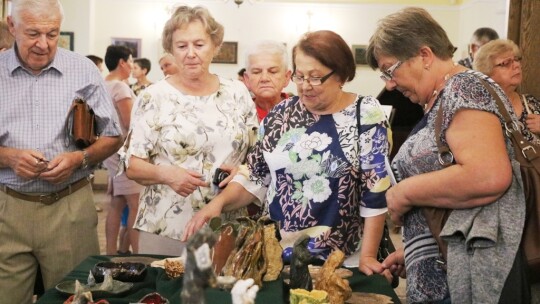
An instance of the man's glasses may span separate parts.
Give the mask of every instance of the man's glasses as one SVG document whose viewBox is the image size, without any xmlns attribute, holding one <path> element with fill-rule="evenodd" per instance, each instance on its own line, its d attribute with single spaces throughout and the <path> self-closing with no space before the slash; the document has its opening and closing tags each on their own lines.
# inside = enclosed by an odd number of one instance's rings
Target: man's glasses
<svg viewBox="0 0 540 304">
<path fill-rule="evenodd" d="M 330 73 L 322 77 L 311 77 L 307 78 L 304 76 L 298 76 L 294 73 L 291 78 L 296 84 L 301 85 L 306 81 L 312 86 L 318 86 L 323 84 L 327 79 L 334 74 L 334 71 L 331 71 Z"/>
<path fill-rule="evenodd" d="M 521 56 L 517 56 L 513 58 L 509 58 L 499 63 L 494 65 L 494 66 L 498 67 L 507 68 L 513 65 L 514 62 L 521 62 L 522 58 Z"/>
<path fill-rule="evenodd" d="M 387 69 L 383 71 L 382 69 L 381 72 L 380 78 L 385 82 L 391 81 L 393 79 L 393 75 L 396 69 L 400 67 L 402 63 L 402 61 L 397 61 L 397 62 Z"/>
</svg>

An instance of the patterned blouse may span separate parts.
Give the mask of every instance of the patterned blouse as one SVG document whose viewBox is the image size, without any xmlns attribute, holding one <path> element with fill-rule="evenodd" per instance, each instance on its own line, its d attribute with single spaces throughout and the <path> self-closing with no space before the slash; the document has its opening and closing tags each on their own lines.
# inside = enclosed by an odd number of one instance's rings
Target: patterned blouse
<svg viewBox="0 0 540 304">
<path fill-rule="evenodd" d="M 179 240 L 183 234 L 185 225 L 196 211 L 218 194 L 219 188 L 211 183 L 216 168 L 223 164 L 238 165 L 245 162 L 248 148 L 254 144 L 258 122 L 255 107 L 247 88 L 239 81 L 219 78 L 220 86 L 218 91 L 208 96 L 191 96 L 183 94 L 164 80 L 157 82 L 142 92 L 137 101 L 137 105 L 132 114 L 131 135 L 128 148 L 123 155 L 124 163 L 129 166 L 128 160 L 132 156 L 148 159 L 150 163 L 158 165 L 174 165 L 202 173 L 205 181 L 209 183 L 210 187 L 200 187 L 188 197 L 181 197 L 167 185 L 157 184 L 146 187 L 140 197 L 140 204 L 134 228 Z"/>
<path fill-rule="evenodd" d="M 258 139 L 254 149 L 248 155 L 249 181 L 245 176 L 237 175 L 234 180 L 242 183 L 247 190 L 258 197 L 271 218 L 280 222 L 284 260 L 289 261 L 294 241 L 302 232 L 310 236 L 308 247 L 314 256 L 325 259 L 333 249 L 340 249 L 349 255 L 358 249 L 361 235 L 361 216 L 373 216 L 386 212 L 386 203 L 385 194 L 390 185 L 390 179 L 387 173 L 385 163 L 389 150 L 389 130 L 387 120 L 377 100 L 370 96 L 364 97 L 361 103 L 361 125 L 362 133 L 359 140 L 357 130 L 356 107 L 358 100 L 340 112 L 327 115 L 314 115 L 305 108 L 296 95 L 276 105 L 261 123 Z M 359 160 L 363 166 L 359 174 Z M 360 157 L 358 151 L 359 146 L 361 151 Z"/>
<path fill-rule="evenodd" d="M 488 80 L 487 76 L 475 71 L 470 70 L 457 74 L 450 78 L 431 109 L 415 127 L 394 158 L 392 164 L 396 174 L 396 179 L 401 180 L 413 176 L 443 169 L 438 160 L 437 147 L 435 140 L 435 121 L 440 103 L 444 105 L 442 131 L 442 141 L 446 143 L 445 133 L 457 111 L 461 109 L 474 109 L 489 112 L 498 116 L 502 124 L 502 117 L 498 111 L 497 105 L 488 92 L 479 81 L 480 77 Z M 449 294 L 446 273 L 438 264 L 439 253 L 438 248 L 420 208 L 413 208 L 404 217 L 404 226 L 403 234 L 405 250 L 405 258 L 407 278 L 407 303 L 431 303 L 445 299 Z M 489 79 L 504 102 L 511 116 L 515 117 L 511 106 L 503 91 L 493 81 Z M 506 139 L 507 149 L 512 156 L 513 152 L 510 140 Z"/>
</svg>

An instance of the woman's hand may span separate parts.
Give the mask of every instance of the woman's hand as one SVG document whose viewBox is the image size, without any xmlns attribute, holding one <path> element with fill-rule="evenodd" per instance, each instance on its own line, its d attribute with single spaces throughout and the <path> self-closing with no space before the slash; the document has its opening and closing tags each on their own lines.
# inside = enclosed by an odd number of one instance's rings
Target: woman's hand
<svg viewBox="0 0 540 304">
<path fill-rule="evenodd" d="M 394 274 L 399 276 L 402 278 L 406 278 L 405 266 L 404 253 L 404 249 L 403 247 L 396 250 L 396 251 L 392 253 L 383 261 L 382 266 Z"/>
<path fill-rule="evenodd" d="M 391 284 L 393 278 L 391 272 L 383 267 L 381 263 L 379 263 L 375 257 L 363 256 L 361 256 L 359 264 L 359 271 L 363 273 L 368 276 L 374 274 L 379 274 L 383 275 Z"/>
<path fill-rule="evenodd" d="M 175 192 L 184 197 L 186 197 L 193 193 L 198 187 L 207 187 L 210 185 L 203 180 L 203 175 L 197 171 L 189 170 L 176 166 L 164 166 L 163 170 L 164 178 L 167 182 L 165 183 L 175 191 Z"/>
<path fill-rule="evenodd" d="M 184 232 L 181 241 L 186 242 L 190 236 L 197 232 L 201 227 L 210 221 L 214 217 L 220 216 L 222 209 L 222 205 L 214 200 L 212 201 L 196 213 L 195 214 L 190 221 L 186 224 Z"/>
<path fill-rule="evenodd" d="M 226 172 L 229 173 L 229 176 L 219 183 L 218 187 L 222 189 L 223 188 L 232 180 L 238 171 L 239 171 L 237 166 L 233 166 L 227 165 L 223 164 L 225 165 L 221 165 L 220 168 L 221 169 Z"/>
<path fill-rule="evenodd" d="M 403 216 L 412 208 L 408 205 L 404 195 L 400 190 L 399 183 L 398 184 L 388 189 L 386 193 L 386 200 L 387 204 L 388 212 L 392 221 L 398 226 L 402 226 L 403 222 Z"/>
<path fill-rule="evenodd" d="M 540 134 L 540 115 L 532 114 L 527 114 L 526 120 L 527 128 L 532 132 L 536 134 Z"/>
</svg>

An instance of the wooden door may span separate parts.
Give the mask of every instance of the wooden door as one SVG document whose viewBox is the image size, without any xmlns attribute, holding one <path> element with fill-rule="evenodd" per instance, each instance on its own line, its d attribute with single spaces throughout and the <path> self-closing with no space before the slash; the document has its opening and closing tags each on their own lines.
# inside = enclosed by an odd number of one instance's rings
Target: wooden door
<svg viewBox="0 0 540 304">
<path fill-rule="evenodd" d="M 522 64 L 523 76 L 523 80 L 521 88 L 522 92 L 531 94 L 540 99 L 540 30 L 540 0 L 510 0 L 508 28 L 508 38 L 516 42 L 522 51 L 523 59 Z"/>
</svg>

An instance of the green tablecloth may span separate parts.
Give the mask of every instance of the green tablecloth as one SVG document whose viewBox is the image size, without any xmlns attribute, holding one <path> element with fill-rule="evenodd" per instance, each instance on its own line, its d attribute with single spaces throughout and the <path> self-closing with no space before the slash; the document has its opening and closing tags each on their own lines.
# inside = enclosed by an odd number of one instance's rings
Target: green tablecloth
<svg viewBox="0 0 540 304">
<path fill-rule="evenodd" d="M 169 300 L 171 304 L 175 304 L 180 303 L 180 295 L 182 284 L 182 278 L 172 280 L 168 278 L 164 270 L 160 268 L 148 267 L 147 273 L 143 281 L 134 283 L 133 288 L 120 297 L 115 297 L 105 298 L 112 304 L 122 304 L 135 303 L 145 295 L 156 291 Z M 353 291 L 377 293 L 386 295 L 393 298 L 394 303 L 400 303 L 399 299 L 385 278 L 379 275 L 374 275 L 368 277 L 362 274 L 356 269 L 353 270 L 354 275 L 349 279 L 350 284 Z M 287 303 L 288 293 L 281 279 L 271 282 L 264 282 L 262 287 L 257 294 L 256 303 L 272 304 Z M 63 279 L 63 281 L 76 280 L 76 279 L 85 284 L 90 270 L 96 263 L 110 260 L 113 256 L 90 256 L 79 265 Z M 230 293 L 219 289 L 209 288 L 205 291 L 206 303 L 232 304 Z M 63 294 L 53 288 L 46 291 L 44 295 L 38 300 L 37 304 L 56 304 L 63 303 L 68 297 L 68 295 Z M 166 258 L 166 256 L 159 256 L 139 255 L 161 259 Z"/>
</svg>

